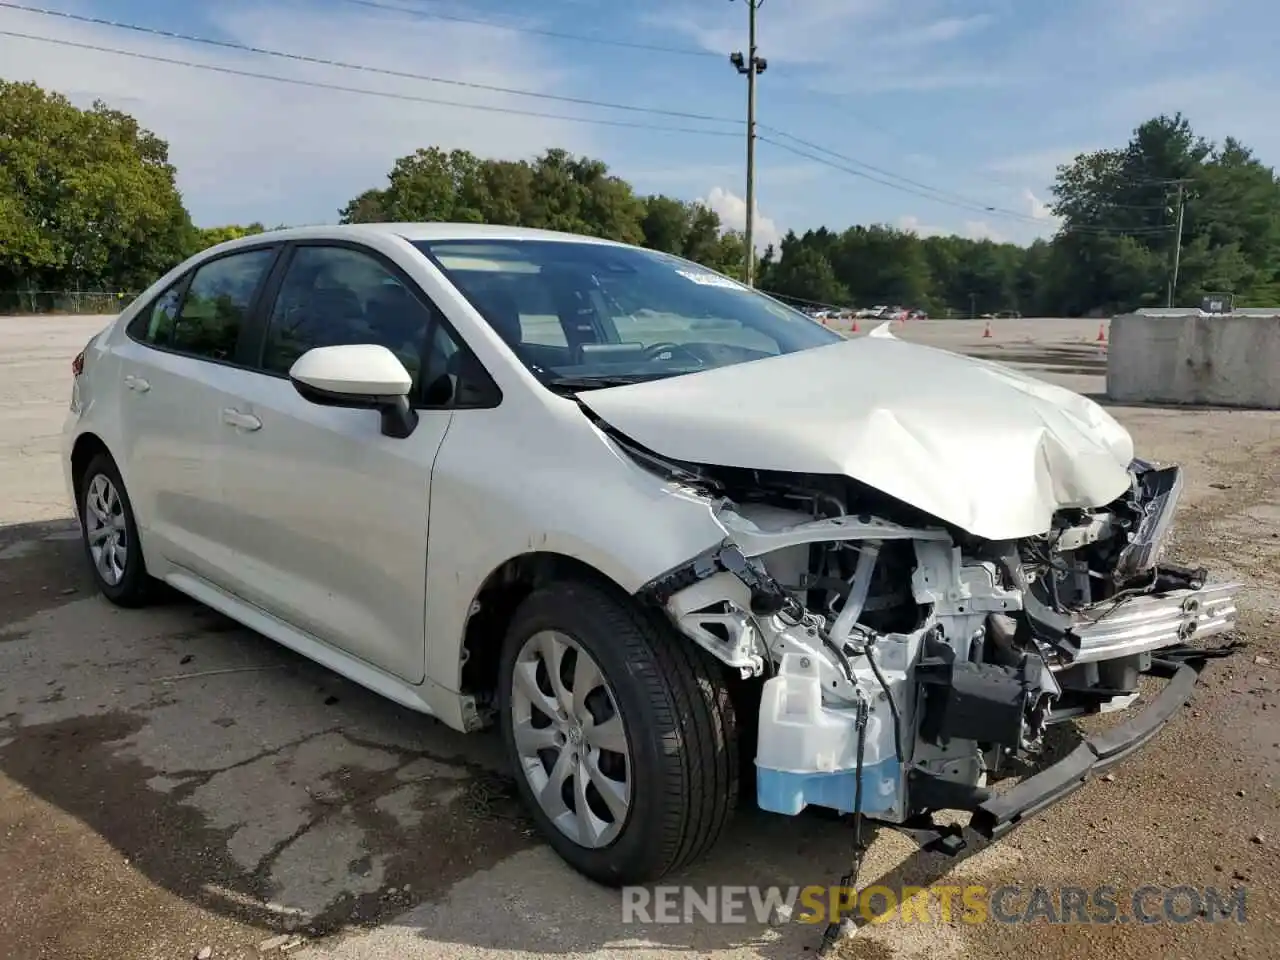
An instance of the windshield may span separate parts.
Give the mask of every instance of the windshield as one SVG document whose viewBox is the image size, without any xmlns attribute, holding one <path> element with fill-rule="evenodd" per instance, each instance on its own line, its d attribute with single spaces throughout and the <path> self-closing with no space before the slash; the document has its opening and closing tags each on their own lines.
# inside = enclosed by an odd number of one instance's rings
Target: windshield
<svg viewBox="0 0 1280 960">
<path fill-rule="evenodd" d="M 800 313 L 723 276 L 681 258 L 638 248 L 583 242 L 521 239 L 422 241 L 413 244 L 429 256 L 537 377 L 550 386 L 578 389 L 673 376 L 785 354 L 842 341 L 841 336 Z"/>
</svg>

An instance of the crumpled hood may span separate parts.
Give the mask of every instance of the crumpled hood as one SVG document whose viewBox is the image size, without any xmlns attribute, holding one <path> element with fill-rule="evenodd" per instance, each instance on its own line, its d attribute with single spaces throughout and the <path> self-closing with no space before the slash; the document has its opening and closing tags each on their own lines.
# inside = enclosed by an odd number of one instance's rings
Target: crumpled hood
<svg viewBox="0 0 1280 960">
<path fill-rule="evenodd" d="M 1013 539 L 1047 532 L 1056 509 L 1104 506 L 1127 489 L 1133 446 L 1130 434 L 1094 401 L 997 364 L 906 342 L 878 332 L 870 336 L 777 357 L 656 381 L 580 392 L 581 402 L 612 426 L 657 453 L 687 462 L 764 470 L 846 475 L 984 539 Z"/>
</svg>

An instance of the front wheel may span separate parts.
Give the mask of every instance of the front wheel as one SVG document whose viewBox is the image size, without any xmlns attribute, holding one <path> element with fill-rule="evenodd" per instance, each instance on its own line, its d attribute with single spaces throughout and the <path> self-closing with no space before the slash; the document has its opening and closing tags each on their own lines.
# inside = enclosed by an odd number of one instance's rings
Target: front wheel
<svg viewBox="0 0 1280 960">
<path fill-rule="evenodd" d="M 650 883 L 704 855 L 722 834 L 736 805 L 739 785 L 736 720 L 723 673 L 699 648 L 623 598 L 588 583 L 567 582 L 534 591 L 519 608 L 505 638 L 501 667 L 501 717 L 505 746 L 523 798 L 550 844 L 571 866 L 595 881 L 611 886 Z"/>
</svg>

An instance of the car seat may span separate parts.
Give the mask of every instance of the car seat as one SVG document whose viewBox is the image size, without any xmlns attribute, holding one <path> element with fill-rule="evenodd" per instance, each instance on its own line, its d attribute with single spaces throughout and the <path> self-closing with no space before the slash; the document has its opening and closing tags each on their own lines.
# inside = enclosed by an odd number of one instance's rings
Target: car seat
<svg viewBox="0 0 1280 960">
<path fill-rule="evenodd" d="M 420 345 L 426 332 L 428 313 L 399 283 L 382 285 L 370 299 L 365 310 L 365 320 L 380 342 L 396 351 L 404 344 Z"/>
<path fill-rule="evenodd" d="M 523 330 L 518 306 L 513 298 L 506 292 L 500 289 L 491 288 L 475 295 L 480 311 L 491 326 L 508 345 L 514 349 L 520 345 L 523 339 Z"/>
</svg>

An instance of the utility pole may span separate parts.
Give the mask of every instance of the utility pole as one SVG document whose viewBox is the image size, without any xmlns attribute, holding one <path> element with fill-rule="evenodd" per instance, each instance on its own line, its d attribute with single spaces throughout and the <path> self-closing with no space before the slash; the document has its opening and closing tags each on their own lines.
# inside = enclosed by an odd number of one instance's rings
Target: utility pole
<svg viewBox="0 0 1280 960">
<path fill-rule="evenodd" d="M 1175 182 L 1176 192 L 1175 204 L 1176 208 L 1176 216 L 1175 239 L 1170 282 L 1168 288 L 1167 305 L 1170 309 L 1175 306 L 1176 293 L 1180 260 L 1180 253 L 1183 235 L 1184 214 L 1186 199 L 1186 187 L 1190 180 L 1180 179 Z"/>
<path fill-rule="evenodd" d="M 754 286 L 755 265 L 754 246 L 755 182 L 756 103 L 756 76 L 767 69 L 767 61 L 757 55 L 757 12 L 764 0 L 744 0 L 749 11 L 748 53 L 745 59 L 741 51 L 736 51 L 730 55 L 730 61 L 739 74 L 747 76 L 748 88 L 747 121 L 746 209 L 745 218 L 745 278 L 747 286 Z"/>
</svg>

